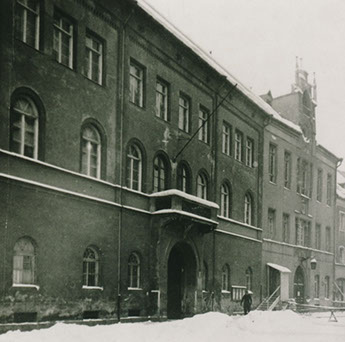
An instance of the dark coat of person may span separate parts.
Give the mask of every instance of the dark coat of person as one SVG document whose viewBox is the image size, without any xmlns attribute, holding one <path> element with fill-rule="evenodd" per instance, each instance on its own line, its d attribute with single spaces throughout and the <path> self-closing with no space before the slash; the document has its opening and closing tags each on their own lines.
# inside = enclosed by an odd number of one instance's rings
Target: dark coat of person
<svg viewBox="0 0 345 342">
<path fill-rule="evenodd" d="M 250 312 L 251 308 L 252 300 L 251 294 L 247 293 L 249 292 L 247 290 L 245 294 L 242 298 L 241 301 L 241 306 L 243 303 L 244 313 L 245 315 Z"/>
</svg>

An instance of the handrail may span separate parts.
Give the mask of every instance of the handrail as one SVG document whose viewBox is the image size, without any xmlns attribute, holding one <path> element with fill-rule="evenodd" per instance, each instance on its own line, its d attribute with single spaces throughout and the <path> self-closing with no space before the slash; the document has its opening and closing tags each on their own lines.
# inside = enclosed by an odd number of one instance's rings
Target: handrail
<svg viewBox="0 0 345 342">
<path fill-rule="evenodd" d="M 269 308 L 269 303 L 271 299 L 275 296 L 280 289 L 280 286 L 278 286 L 274 292 L 268 297 L 265 298 L 259 305 L 256 309 L 257 310 L 264 306 L 264 304 L 267 304 L 267 311 Z M 280 297 L 279 295 L 278 298 Z"/>
</svg>

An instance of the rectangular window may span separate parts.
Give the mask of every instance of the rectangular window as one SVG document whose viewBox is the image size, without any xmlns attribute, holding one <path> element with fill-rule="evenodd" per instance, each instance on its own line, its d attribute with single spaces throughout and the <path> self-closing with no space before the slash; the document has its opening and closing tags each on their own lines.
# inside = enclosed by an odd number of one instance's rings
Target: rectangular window
<svg viewBox="0 0 345 342">
<path fill-rule="evenodd" d="M 90 34 L 86 34 L 85 66 L 85 72 L 87 77 L 91 80 L 99 84 L 102 84 L 103 62 L 103 45 L 101 41 L 95 37 Z"/>
<path fill-rule="evenodd" d="M 283 242 L 289 243 L 290 239 L 290 218 L 289 214 L 283 213 L 283 229 L 282 236 Z"/>
<path fill-rule="evenodd" d="M 345 232 L 345 213 L 343 212 L 339 212 L 339 231 L 344 232 Z"/>
<path fill-rule="evenodd" d="M 331 174 L 327 174 L 327 205 L 331 206 L 332 204 L 332 178 Z"/>
<path fill-rule="evenodd" d="M 321 202 L 322 200 L 322 196 L 323 180 L 323 173 L 322 169 L 318 169 L 317 174 L 317 201 Z"/>
<path fill-rule="evenodd" d="M 227 155 L 230 156 L 231 154 L 231 126 L 224 122 L 223 124 L 222 137 L 222 152 Z"/>
<path fill-rule="evenodd" d="M 277 171 L 277 148 L 275 145 L 271 144 L 269 146 L 269 181 L 273 183 L 276 183 Z"/>
<path fill-rule="evenodd" d="M 310 246 L 311 236 L 311 223 L 308 221 L 302 219 L 296 218 L 296 245 L 299 245 L 308 247 Z"/>
<path fill-rule="evenodd" d="M 286 151 L 285 150 L 284 157 L 284 187 L 288 189 L 292 188 L 291 187 L 291 153 Z"/>
<path fill-rule="evenodd" d="M 316 249 L 321 250 L 321 226 L 320 224 L 316 224 L 315 227 L 315 247 Z"/>
<path fill-rule="evenodd" d="M 311 223 L 308 221 L 302 221 L 304 233 L 304 246 L 309 247 L 311 247 Z"/>
<path fill-rule="evenodd" d="M 131 62 L 130 67 L 130 101 L 140 107 L 143 107 L 144 101 L 143 102 L 144 94 L 144 69 L 133 62 Z"/>
<path fill-rule="evenodd" d="M 276 227 L 274 226 L 276 225 L 275 210 L 270 208 L 268 210 L 268 238 L 272 239 L 273 237 L 274 239 Z"/>
<path fill-rule="evenodd" d="M 72 22 L 66 17 L 61 14 L 55 12 L 54 17 L 53 54 L 55 59 L 60 63 L 67 66 L 72 69 L 73 67 L 73 40 L 74 28 Z"/>
<path fill-rule="evenodd" d="M 253 162 L 254 148 L 253 140 L 249 138 L 247 138 L 246 143 L 246 166 L 252 167 L 253 166 Z"/>
<path fill-rule="evenodd" d="M 243 161 L 243 151 L 242 153 L 243 147 L 243 133 L 237 130 L 235 132 L 235 159 L 239 161 Z"/>
<path fill-rule="evenodd" d="M 305 196 L 309 197 L 311 196 L 312 180 L 312 164 L 309 163 L 305 160 L 301 160 L 299 157 L 297 160 L 297 192 Z"/>
<path fill-rule="evenodd" d="M 314 280 L 314 298 L 319 298 L 320 290 L 320 279 L 319 275 L 315 275 Z"/>
<path fill-rule="evenodd" d="M 39 29 L 40 23 L 39 2 L 35 0 L 17 0 L 16 9 L 16 16 L 15 20 L 16 24 L 16 37 L 25 43 L 34 48 L 38 50 L 39 48 Z"/>
<path fill-rule="evenodd" d="M 166 121 L 170 120 L 169 116 L 168 105 L 168 85 L 164 82 L 161 80 L 157 80 L 156 83 L 156 116 Z"/>
<path fill-rule="evenodd" d="M 326 227 L 325 245 L 325 247 L 326 251 L 331 252 L 332 247 L 331 240 L 331 229 L 330 227 Z"/>
<path fill-rule="evenodd" d="M 205 142 L 205 143 L 209 143 L 209 123 L 208 119 L 209 113 L 206 109 L 202 108 L 200 108 L 199 111 L 199 129 L 200 127 L 199 134 L 199 140 Z"/>
<path fill-rule="evenodd" d="M 188 133 L 190 132 L 190 100 L 186 96 L 180 95 L 179 100 L 179 120 L 178 125 L 179 129 L 180 129 Z"/>
</svg>

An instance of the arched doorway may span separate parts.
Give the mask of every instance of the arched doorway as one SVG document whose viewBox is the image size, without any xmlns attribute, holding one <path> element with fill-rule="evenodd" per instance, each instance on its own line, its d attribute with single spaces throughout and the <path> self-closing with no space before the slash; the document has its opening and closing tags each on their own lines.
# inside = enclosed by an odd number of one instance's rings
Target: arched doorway
<svg viewBox="0 0 345 342">
<path fill-rule="evenodd" d="M 167 314 L 168 318 L 179 318 L 193 314 L 194 310 L 194 304 L 196 287 L 197 267 L 195 255 L 190 245 L 186 243 L 177 243 L 171 250 L 168 260 L 168 272 L 167 295 L 168 302 L 167 303 Z"/>
<path fill-rule="evenodd" d="M 294 280 L 294 296 L 297 303 L 304 303 L 305 295 L 304 290 L 305 292 L 305 279 L 304 272 L 301 266 L 298 266 L 295 273 Z"/>
</svg>

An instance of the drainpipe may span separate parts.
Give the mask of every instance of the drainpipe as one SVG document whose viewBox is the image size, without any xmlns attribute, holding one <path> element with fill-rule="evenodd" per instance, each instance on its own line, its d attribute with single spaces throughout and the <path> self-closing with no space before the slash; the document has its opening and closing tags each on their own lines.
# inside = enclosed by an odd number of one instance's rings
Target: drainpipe
<svg viewBox="0 0 345 342">
<path fill-rule="evenodd" d="M 119 164 L 120 195 L 119 201 L 120 203 L 118 235 L 118 260 L 117 267 L 118 271 L 117 298 L 117 315 L 118 321 L 120 321 L 121 315 L 121 246 L 122 230 L 123 208 L 123 143 L 123 132 L 124 110 L 124 92 L 125 64 L 126 35 L 126 27 L 134 12 L 133 6 L 130 13 L 122 25 L 121 44 L 120 67 L 120 73 L 121 73 L 119 85 L 119 95 L 120 103 L 119 107 L 120 117 L 120 148 L 119 146 L 120 154 Z"/>
</svg>

